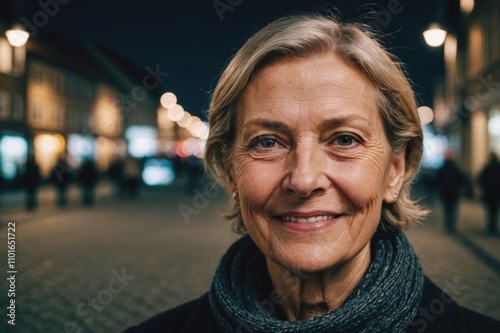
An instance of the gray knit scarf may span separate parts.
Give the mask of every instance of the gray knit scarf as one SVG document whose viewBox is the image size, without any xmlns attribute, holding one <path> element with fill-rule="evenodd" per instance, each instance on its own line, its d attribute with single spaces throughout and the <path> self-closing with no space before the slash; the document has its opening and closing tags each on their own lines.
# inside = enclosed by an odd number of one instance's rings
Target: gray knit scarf
<svg viewBox="0 0 500 333">
<path fill-rule="evenodd" d="M 372 261 L 365 275 L 351 294 L 339 308 L 309 319 L 300 321 L 288 321 L 278 316 L 277 312 L 280 302 L 276 292 L 272 288 L 264 257 L 249 236 L 244 236 L 231 246 L 221 260 L 216 272 L 209 294 L 211 308 L 220 326 L 225 332 L 252 333 L 272 333 L 281 332 L 285 333 L 361 332 L 403 332 L 411 323 L 417 312 L 422 293 L 424 277 L 419 261 L 405 236 L 401 232 L 391 236 L 374 236 L 371 243 L 372 249 Z"/>
</svg>

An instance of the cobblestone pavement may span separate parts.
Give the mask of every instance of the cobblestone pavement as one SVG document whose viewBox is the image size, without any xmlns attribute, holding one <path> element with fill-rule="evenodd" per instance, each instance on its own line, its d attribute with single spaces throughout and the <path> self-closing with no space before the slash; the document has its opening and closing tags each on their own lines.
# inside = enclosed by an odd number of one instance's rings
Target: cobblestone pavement
<svg viewBox="0 0 500 333">
<path fill-rule="evenodd" d="M 0 292 L 0 332 L 58 333 L 63 332 L 118 332 L 159 312 L 198 296 L 208 289 L 215 268 L 222 253 L 236 239 L 220 216 L 225 208 L 227 199 L 221 191 L 204 189 L 188 194 L 180 182 L 170 187 L 143 190 L 139 199 L 122 201 L 109 196 L 101 196 L 94 207 L 84 208 L 74 199 L 64 211 L 45 203 L 34 213 L 24 213 L 21 206 L 1 207 L 0 230 L 0 266 L 6 276 L 6 222 L 11 220 L 16 222 L 16 326 L 7 325 L 6 311 L 8 286 L 4 277 Z M 489 258 L 500 263 L 500 238 L 487 236 L 482 233 L 482 210 L 476 203 L 463 202 L 458 235 L 447 235 L 441 231 L 439 207 L 424 224 L 409 231 L 408 235 L 421 259 L 425 272 L 438 284 L 449 291 L 459 303 L 481 312 L 500 319 L 500 272 Z"/>
</svg>

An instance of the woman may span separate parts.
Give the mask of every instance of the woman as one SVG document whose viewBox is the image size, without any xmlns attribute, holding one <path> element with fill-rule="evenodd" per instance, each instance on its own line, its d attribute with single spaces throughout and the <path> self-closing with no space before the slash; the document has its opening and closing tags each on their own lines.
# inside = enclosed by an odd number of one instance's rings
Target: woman
<svg viewBox="0 0 500 333">
<path fill-rule="evenodd" d="M 245 235 L 233 244 L 221 260 L 209 292 L 198 299 L 155 317 L 128 332 L 471 332 L 486 332 L 500 327 L 492 320 L 459 307 L 450 297 L 446 297 L 441 314 L 428 316 L 429 305 L 446 294 L 424 277 L 419 261 L 401 230 L 425 216 L 425 212 L 409 198 L 410 185 L 417 171 L 422 151 L 422 133 L 412 90 L 399 65 L 362 26 L 354 24 L 343 24 L 330 17 L 306 15 L 283 18 L 265 27 L 248 40 L 236 54 L 223 73 L 214 92 L 209 113 L 211 129 L 206 148 L 206 166 L 209 172 L 232 193 L 232 207 L 227 217 L 234 221 L 234 230 Z"/>
</svg>

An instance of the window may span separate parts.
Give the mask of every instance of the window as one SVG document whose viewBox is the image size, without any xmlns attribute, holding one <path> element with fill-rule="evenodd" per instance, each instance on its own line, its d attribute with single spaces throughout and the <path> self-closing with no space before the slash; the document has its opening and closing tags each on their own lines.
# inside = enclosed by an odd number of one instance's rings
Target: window
<svg viewBox="0 0 500 333">
<path fill-rule="evenodd" d="M 42 104 L 35 102 L 33 105 L 32 114 L 32 118 L 33 122 L 41 122 L 42 120 L 43 115 L 42 112 Z"/>
<path fill-rule="evenodd" d="M 9 117 L 10 111 L 10 95 L 6 92 L 0 91 L 0 119 L 5 119 Z"/>
<path fill-rule="evenodd" d="M 55 92 L 62 92 L 63 90 L 63 75 L 58 73 L 54 73 L 53 76 L 52 81 L 52 85 Z"/>
<path fill-rule="evenodd" d="M 61 106 L 56 105 L 52 107 L 51 114 L 51 118 L 50 123 L 51 121 L 51 127 L 59 127 L 63 125 L 63 110 Z"/>
<path fill-rule="evenodd" d="M 70 96 L 77 96 L 78 94 L 78 79 L 74 76 L 69 76 L 68 79 L 68 92 Z"/>
<path fill-rule="evenodd" d="M 23 119 L 24 109 L 24 100 L 21 94 L 17 94 L 13 96 L 12 101 L 12 119 L 15 120 L 19 121 Z"/>
<path fill-rule="evenodd" d="M 80 93 L 83 98 L 90 99 L 92 98 L 92 87 L 91 83 L 83 80 L 81 80 L 80 83 Z"/>
<path fill-rule="evenodd" d="M 42 69 L 38 67 L 32 67 L 32 76 L 35 83 L 42 83 L 44 78 L 44 74 Z"/>
</svg>

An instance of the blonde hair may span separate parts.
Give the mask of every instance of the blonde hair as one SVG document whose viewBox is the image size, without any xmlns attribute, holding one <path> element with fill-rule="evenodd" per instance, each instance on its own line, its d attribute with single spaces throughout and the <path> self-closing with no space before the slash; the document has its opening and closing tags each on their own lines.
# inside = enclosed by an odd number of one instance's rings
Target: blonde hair
<svg viewBox="0 0 500 333">
<path fill-rule="evenodd" d="M 393 151 L 398 152 L 405 148 L 405 172 L 402 187 L 396 201 L 391 204 L 383 203 L 381 228 L 392 231 L 405 229 L 412 223 L 424 217 L 428 212 L 418 205 L 410 198 L 410 186 L 418 170 L 423 147 L 423 135 L 413 92 L 398 60 L 382 47 L 368 27 L 358 23 L 342 23 L 334 17 L 316 14 L 308 14 L 285 17 L 272 22 L 253 35 L 234 56 L 223 72 L 213 93 L 208 115 L 210 130 L 205 153 L 205 166 L 208 173 L 222 185 L 226 184 L 226 175 L 225 166 L 230 158 L 235 138 L 235 123 L 239 100 L 257 71 L 267 64 L 281 59 L 300 58 L 318 54 L 335 54 L 364 74 L 373 84 L 376 89 L 376 98 L 385 129 L 386 135 Z M 246 229 L 243 223 L 239 203 L 234 201 L 225 217 L 233 221 L 233 230 L 238 233 L 245 233 Z"/>
</svg>

